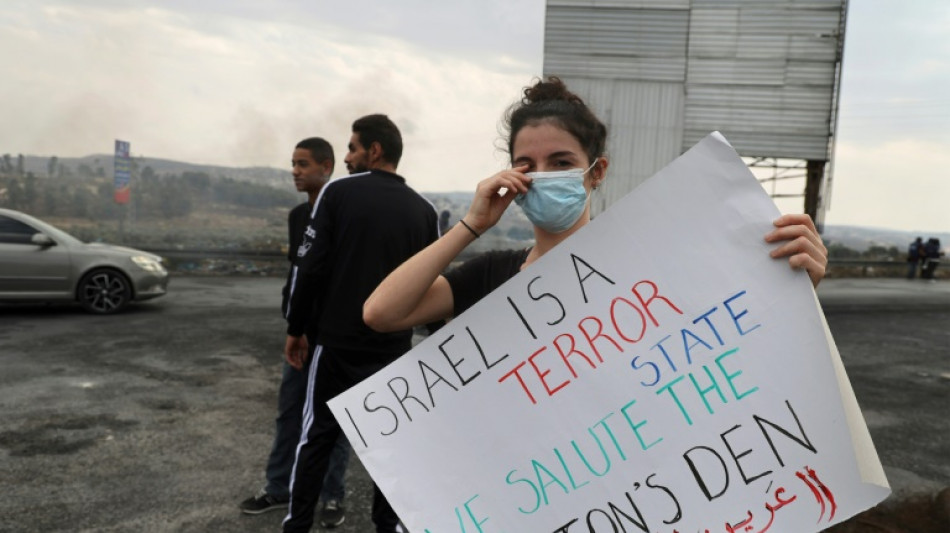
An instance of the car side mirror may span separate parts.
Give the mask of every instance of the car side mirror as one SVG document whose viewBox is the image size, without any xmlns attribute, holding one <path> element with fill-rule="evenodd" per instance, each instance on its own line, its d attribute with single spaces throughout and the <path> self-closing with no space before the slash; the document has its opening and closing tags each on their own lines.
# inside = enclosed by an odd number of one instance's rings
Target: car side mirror
<svg viewBox="0 0 950 533">
<path fill-rule="evenodd" d="M 56 242 L 52 238 L 47 235 L 43 233 L 37 233 L 32 236 L 31 241 L 32 243 L 40 246 L 45 248 L 46 247 L 55 246 Z"/>
</svg>

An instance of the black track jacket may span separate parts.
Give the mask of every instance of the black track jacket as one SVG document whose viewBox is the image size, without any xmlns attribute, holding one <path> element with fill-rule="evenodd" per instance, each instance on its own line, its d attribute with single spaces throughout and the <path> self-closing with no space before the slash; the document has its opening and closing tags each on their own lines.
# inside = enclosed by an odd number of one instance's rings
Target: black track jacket
<svg viewBox="0 0 950 533">
<path fill-rule="evenodd" d="M 315 321 L 317 343 L 325 346 L 380 353 L 400 354 L 410 349 L 412 330 L 377 334 L 362 321 L 362 304 L 380 282 L 396 267 L 439 237 L 438 216 L 433 205 L 407 185 L 401 176 L 378 169 L 331 180 L 323 187 L 314 205 L 309 226 L 297 253 L 299 261 L 292 274 L 290 302 L 287 311 L 288 335 L 301 336 L 311 321 Z"/>
</svg>

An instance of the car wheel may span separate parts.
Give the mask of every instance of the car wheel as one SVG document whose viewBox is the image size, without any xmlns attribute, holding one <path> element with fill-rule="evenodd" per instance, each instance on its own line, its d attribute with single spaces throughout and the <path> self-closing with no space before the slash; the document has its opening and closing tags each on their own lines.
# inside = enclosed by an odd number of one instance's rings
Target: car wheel
<svg viewBox="0 0 950 533">
<path fill-rule="evenodd" d="M 77 290 L 79 302 L 86 311 L 97 314 L 109 314 L 118 312 L 125 308 L 131 299 L 131 290 L 129 282 L 122 274 L 114 270 L 100 269 L 91 272 L 84 276 L 79 285 Z"/>
</svg>

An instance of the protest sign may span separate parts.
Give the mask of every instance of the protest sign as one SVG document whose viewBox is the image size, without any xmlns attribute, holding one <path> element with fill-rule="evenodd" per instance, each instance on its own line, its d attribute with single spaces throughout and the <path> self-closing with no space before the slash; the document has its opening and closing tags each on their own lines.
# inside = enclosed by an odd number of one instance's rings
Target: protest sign
<svg viewBox="0 0 950 533">
<path fill-rule="evenodd" d="M 883 500 L 889 490 L 806 273 L 771 258 L 764 237 L 780 213 L 725 139 L 715 132 L 543 257 L 392 364 L 329 403 L 365 466 L 411 532 L 708 532 L 818 531 Z"/>
</svg>

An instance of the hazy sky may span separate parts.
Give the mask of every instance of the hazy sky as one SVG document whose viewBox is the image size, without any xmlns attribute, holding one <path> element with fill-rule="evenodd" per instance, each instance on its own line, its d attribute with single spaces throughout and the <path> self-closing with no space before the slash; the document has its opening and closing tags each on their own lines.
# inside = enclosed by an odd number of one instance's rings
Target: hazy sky
<svg viewBox="0 0 950 533">
<path fill-rule="evenodd" d="M 69 157 L 111 152 L 113 138 L 131 141 L 133 155 L 211 164 L 288 168 L 293 144 L 310 135 L 327 136 L 342 159 L 352 119 L 371 112 L 387 112 L 402 129 L 406 147 L 400 170 L 419 191 L 473 190 L 478 181 L 506 165 L 497 127 L 504 110 L 542 68 L 544 0 L 256 1 L 249 0 L 155 1 L 86 0 L 82 1 L 6 0 L 0 25 L 0 64 L 6 65 L 0 83 L 0 153 Z M 924 231 L 950 231 L 950 3 L 945 0 L 851 0 L 847 25 L 841 102 L 830 210 L 825 222 Z M 800 210 L 800 201 L 780 203 L 784 210 Z M 334 175 L 346 174 L 341 163 Z"/>
</svg>

